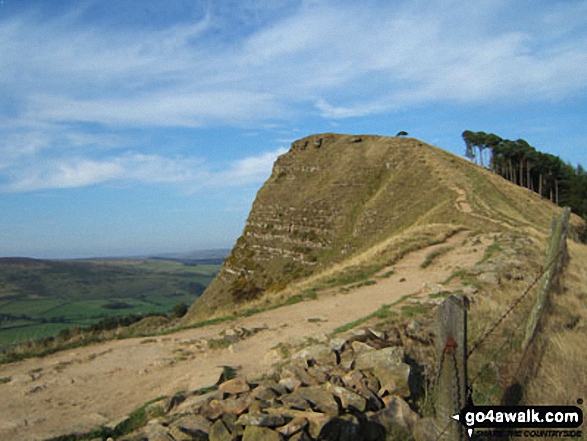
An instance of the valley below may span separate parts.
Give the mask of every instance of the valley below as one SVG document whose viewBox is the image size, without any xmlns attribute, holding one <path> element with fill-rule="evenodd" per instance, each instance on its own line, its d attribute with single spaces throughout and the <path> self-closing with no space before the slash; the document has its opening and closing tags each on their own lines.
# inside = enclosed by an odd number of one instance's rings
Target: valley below
<svg viewBox="0 0 587 441">
<path fill-rule="evenodd" d="M 100 322 L 107 325 L 106 320 L 128 317 L 138 318 L 149 314 L 164 315 L 171 313 L 174 306 L 183 303 L 190 306 L 205 289 L 220 269 L 221 258 L 187 261 L 151 258 L 103 259 L 64 261 L 11 258 L 2 258 L 0 262 L 0 349 L 31 340 L 55 337 L 61 332 L 68 332 L 75 328 L 87 328 Z"/>
</svg>

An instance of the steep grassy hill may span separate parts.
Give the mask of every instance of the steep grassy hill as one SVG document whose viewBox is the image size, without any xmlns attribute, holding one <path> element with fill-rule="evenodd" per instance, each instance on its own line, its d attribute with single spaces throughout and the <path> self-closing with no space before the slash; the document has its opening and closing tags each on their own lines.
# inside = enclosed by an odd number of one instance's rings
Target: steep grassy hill
<svg viewBox="0 0 587 441">
<path fill-rule="evenodd" d="M 414 139 L 393 137 L 322 134 L 307 137 L 293 143 L 290 150 L 276 161 L 271 176 L 258 193 L 242 235 L 226 260 L 220 273 L 186 316 L 187 323 L 232 311 L 241 304 L 262 297 L 269 298 L 277 293 L 293 293 L 311 285 L 303 282 L 308 280 L 328 284 L 336 283 L 337 279 L 373 272 L 398 258 L 405 252 L 443 240 L 459 229 L 465 229 L 485 232 L 510 230 L 524 231 L 530 229 L 536 234 L 546 235 L 558 207 L 532 192 L 514 185 L 489 171 L 452 154 Z M 582 221 L 574 216 L 572 221 L 576 228 L 582 228 Z"/>
</svg>

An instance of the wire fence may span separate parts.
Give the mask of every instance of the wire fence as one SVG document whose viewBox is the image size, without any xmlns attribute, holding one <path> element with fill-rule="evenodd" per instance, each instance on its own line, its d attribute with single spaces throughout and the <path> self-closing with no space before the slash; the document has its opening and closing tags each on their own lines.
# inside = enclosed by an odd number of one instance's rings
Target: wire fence
<svg viewBox="0 0 587 441">
<path fill-rule="evenodd" d="M 467 345 L 466 338 L 456 343 L 450 339 L 439 341 L 441 348 L 439 355 L 439 371 L 436 379 L 442 378 L 442 369 L 449 369 L 453 372 L 447 374 L 453 384 L 446 387 L 445 393 L 455 390 L 462 381 L 462 377 L 467 375 L 467 364 L 472 355 L 481 353 L 480 348 L 491 343 L 497 343 L 494 348 L 483 355 L 485 360 L 477 370 L 466 385 L 468 393 L 467 397 L 458 396 L 452 404 L 451 411 L 441 416 L 446 422 L 434 440 L 453 439 L 463 440 L 467 439 L 466 433 L 458 423 L 450 419 L 450 412 L 458 413 L 467 403 L 472 403 L 472 393 L 475 386 L 482 377 L 486 369 L 505 351 L 507 346 L 512 344 L 513 339 L 501 337 L 503 341 L 497 342 L 498 331 L 503 330 L 503 325 L 508 317 L 513 317 L 514 311 L 518 309 L 525 299 L 530 299 L 530 293 L 536 293 L 536 301 L 530 312 L 525 318 L 519 317 L 509 330 L 513 334 L 519 335 L 524 331 L 519 358 L 515 357 L 515 361 L 509 360 L 509 366 L 516 366 L 505 378 L 501 378 L 500 384 L 495 384 L 485 398 L 483 405 L 491 404 L 491 398 L 497 392 L 502 392 L 500 386 L 517 384 L 522 368 L 526 363 L 527 358 L 548 303 L 548 295 L 553 287 L 553 283 L 559 276 L 563 270 L 568 258 L 566 242 L 568 232 L 569 212 L 566 208 L 560 217 L 554 220 L 546 257 L 546 264 L 524 290 L 509 303 L 505 309 L 475 340 L 466 352 L 465 363 L 462 372 L 446 363 L 447 354 L 451 352 L 452 346 L 462 344 L 466 349 Z M 440 338 L 446 338 L 441 331 Z M 437 412 L 437 421 L 440 422 L 439 416 Z M 442 326 L 441 318 L 438 325 Z M 466 337 L 466 328 L 463 333 Z"/>
</svg>

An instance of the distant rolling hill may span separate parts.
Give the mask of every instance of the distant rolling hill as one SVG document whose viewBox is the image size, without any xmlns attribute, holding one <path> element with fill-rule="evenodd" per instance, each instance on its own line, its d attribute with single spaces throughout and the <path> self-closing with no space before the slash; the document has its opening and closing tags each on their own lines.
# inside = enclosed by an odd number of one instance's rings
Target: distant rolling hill
<svg viewBox="0 0 587 441">
<path fill-rule="evenodd" d="M 111 260 L 100 259 L 63 261 L 59 260 L 43 260 L 24 258 L 0 258 L 0 346 L 15 343 L 32 338 L 39 338 L 55 334 L 62 329 L 74 326 L 87 326 L 107 317 L 135 314 L 168 313 L 179 303 L 191 304 L 206 288 L 220 267 L 221 254 L 205 253 L 200 255 L 194 254 L 193 259 L 179 260 L 139 258 Z"/>
<path fill-rule="evenodd" d="M 221 263 L 228 255 L 230 253 L 230 249 L 211 249 L 209 250 L 200 250 L 182 253 L 165 253 L 152 255 L 148 257 L 153 259 L 174 260 L 186 263 L 201 263 L 212 262 Z"/>
</svg>

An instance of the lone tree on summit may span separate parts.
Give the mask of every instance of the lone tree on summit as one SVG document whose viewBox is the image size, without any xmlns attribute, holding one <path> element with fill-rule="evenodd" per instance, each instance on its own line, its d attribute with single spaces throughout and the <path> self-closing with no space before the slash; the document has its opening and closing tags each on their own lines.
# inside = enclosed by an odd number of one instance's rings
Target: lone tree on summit
<svg viewBox="0 0 587 441">
<path fill-rule="evenodd" d="M 397 137 L 401 137 L 408 136 L 408 133 L 404 131 L 402 131 L 398 132 L 395 136 Z"/>
</svg>

